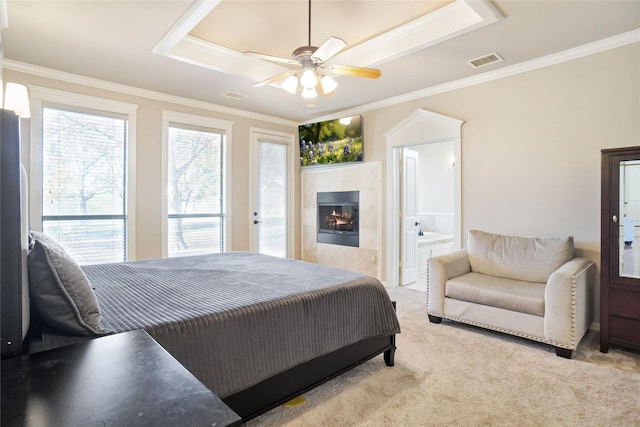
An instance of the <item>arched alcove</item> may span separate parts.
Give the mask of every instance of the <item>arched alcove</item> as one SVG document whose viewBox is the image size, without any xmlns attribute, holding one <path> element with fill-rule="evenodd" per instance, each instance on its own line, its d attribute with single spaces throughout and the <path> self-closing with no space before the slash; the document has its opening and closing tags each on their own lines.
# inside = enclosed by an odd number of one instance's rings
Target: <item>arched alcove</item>
<svg viewBox="0 0 640 427">
<path fill-rule="evenodd" d="M 400 244 L 400 168 L 399 149 L 424 144 L 443 142 L 452 142 L 454 149 L 454 216 L 453 220 L 454 238 L 454 248 L 458 250 L 461 246 L 462 233 L 461 226 L 461 127 L 464 121 L 445 116 L 422 109 L 418 109 L 404 119 L 384 134 L 386 141 L 386 187 L 387 191 L 386 204 L 386 282 L 388 286 L 398 286 L 400 255 L 401 251 Z"/>
</svg>

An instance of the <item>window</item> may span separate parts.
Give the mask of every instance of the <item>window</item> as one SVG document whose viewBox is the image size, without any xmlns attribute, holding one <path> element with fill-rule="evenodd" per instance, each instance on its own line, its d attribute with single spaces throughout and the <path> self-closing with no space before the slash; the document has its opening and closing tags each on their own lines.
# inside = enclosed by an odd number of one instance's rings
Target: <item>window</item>
<svg viewBox="0 0 640 427">
<path fill-rule="evenodd" d="M 122 118 L 115 118 L 55 108 L 44 108 L 42 114 L 42 231 L 59 241 L 78 263 L 83 264 L 124 261 L 127 257 L 127 205 L 126 201 L 127 183 L 125 170 L 127 147 L 127 121 Z"/>
<path fill-rule="evenodd" d="M 227 232 L 226 192 L 227 178 L 226 162 L 228 145 L 227 141 L 230 130 L 228 123 L 202 117 L 164 111 L 166 147 L 166 235 L 166 255 L 172 257 L 224 252 L 226 246 Z"/>
<path fill-rule="evenodd" d="M 79 264 L 118 262 L 135 259 L 135 165 L 135 146 L 137 105 L 30 85 L 32 116 L 30 121 L 29 214 L 30 227 L 40 230 L 59 241 Z"/>
<path fill-rule="evenodd" d="M 218 253 L 224 251 L 224 216 L 223 212 L 224 180 L 224 134 L 187 129 L 169 126 L 168 174 L 168 253 L 169 257 L 211 253 Z"/>
</svg>

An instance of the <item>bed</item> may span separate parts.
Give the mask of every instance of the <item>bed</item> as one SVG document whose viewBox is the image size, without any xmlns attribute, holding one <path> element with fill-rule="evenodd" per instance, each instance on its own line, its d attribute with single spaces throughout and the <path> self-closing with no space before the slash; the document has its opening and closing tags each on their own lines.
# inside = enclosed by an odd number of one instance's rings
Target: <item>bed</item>
<svg viewBox="0 0 640 427">
<path fill-rule="evenodd" d="M 380 281 L 358 273 L 290 259 L 284 259 L 248 252 L 235 252 L 179 258 L 147 260 L 79 267 L 72 262 L 60 246 L 46 235 L 33 231 L 27 260 L 24 247 L 25 219 L 19 225 L 2 215 L 2 254 L 11 253 L 15 255 L 10 261 L 3 258 L 2 332 L 3 358 L 129 330 L 144 329 L 161 345 L 246 421 L 382 353 L 387 366 L 394 365 L 395 335 L 400 329 L 393 305 Z M 3 236 L 20 229 L 21 243 L 7 244 Z M 3 168 L 3 206 L 5 202 L 4 182 L 11 178 L 19 184 L 19 172 L 11 174 Z M 25 262 L 29 271 L 29 293 L 24 292 Z M 15 264 L 11 278 L 5 277 L 4 270 L 10 264 Z M 31 323 L 26 336 L 25 322 Z M 26 318 L 29 306 L 35 307 Z"/>
<path fill-rule="evenodd" d="M 377 280 L 352 272 L 294 260 L 277 258 L 250 252 L 230 252 L 219 254 L 88 266 L 83 269 L 93 287 L 101 309 L 101 327 L 118 332 L 134 329 L 144 329 L 197 377 L 246 420 L 337 373 L 334 368 L 308 379 L 276 400 L 256 407 L 255 403 L 283 388 L 281 384 L 268 386 L 261 396 L 244 395 L 247 390 L 265 388 L 271 378 L 320 357 L 336 352 L 337 362 L 326 361 L 327 366 L 338 362 L 338 372 L 367 359 L 377 353 L 387 352 L 387 363 L 393 365 L 393 334 L 399 331 L 393 307 L 385 290 Z M 374 345 L 359 355 L 359 345 Z M 339 351 L 351 345 L 353 350 L 343 354 Z M 295 375 L 307 375 L 306 368 Z"/>
</svg>

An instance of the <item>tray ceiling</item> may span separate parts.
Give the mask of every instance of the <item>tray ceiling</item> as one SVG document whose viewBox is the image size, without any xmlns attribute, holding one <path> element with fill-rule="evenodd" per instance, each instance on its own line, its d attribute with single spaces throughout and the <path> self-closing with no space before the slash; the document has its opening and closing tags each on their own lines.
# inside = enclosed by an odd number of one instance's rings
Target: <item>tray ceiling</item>
<svg viewBox="0 0 640 427">
<path fill-rule="evenodd" d="M 306 46 L 308 41 L 308 1 L 268 1 L 264 2 L 224 0 L 220 1 L 198 0 L 154 49 L 154 53 L 258 82 L 288 69 L 284 66 L 243 55 L 244 51 L 256 51 L 286 58 L 299 46 Z M 340 1 L 320 1 L 312 4 L 311 45 L 319 45 L 331 35 L 347 40 L 348 47 L 333 57 L 329 63 L 369 67 L 379 65 L 495 22 L 501 18 L 500 14 L 489 2 L 473 0 L 428 2 L 394 2 L 393 13 L 386 13 L 390 2 Z M 359 41 L 353 44 L 349 38 Z M 341 81 L 351 77 L 340 77 Z"/>
<path fill-rule="evenodd" d="M 5 0 L 0 16 L 8 26 L 1 31 L 5 82 L 17 71 L 71 83 L 191 105 L 195 107 L 289 124 L 347 115 L 499 78 L 625 45 L 640 42 L 640 1 L 604 0 L 574 0 L 570 1 L 510 0 L 312 0 L 312 44 L 321 44 L 329 35 L 343 38 L 349 45 L 327 63 L 379 68 L 383 73 L 377 80 L 343 76 L 336 79 L 339 85 L 334 94 L 309 101 L 273 85 L 254 87 L 255 83 L 287 70 L 281 65 L 242 55 L 246 49 L 287 58 L 296 48 L 307 44 L 307 0 L 81 0 Z M 474 69 L 468 61 L 494 54 L 503 59 Z"/>
</svg>

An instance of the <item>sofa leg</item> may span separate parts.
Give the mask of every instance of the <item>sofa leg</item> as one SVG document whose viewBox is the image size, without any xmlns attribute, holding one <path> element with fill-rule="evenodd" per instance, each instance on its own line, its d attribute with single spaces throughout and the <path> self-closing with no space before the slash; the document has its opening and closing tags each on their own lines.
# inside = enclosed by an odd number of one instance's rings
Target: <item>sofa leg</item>
<svg viewBox="0 0 640 427">
<path fill-rule="evenodd" d="M 443 318 L 431 315 L 428 315 L 429 321 L 432 323 L 438 324 L 441 323 L 442 319 Z"/>
<path fill-rule="evenodd" d="M 571 359 L 572 357 L 572 350 L 558 347 L 555 347 L 556 351 L 556 355 L 559 357 L 562 357 L 567 359 Z"/>
</svg>

